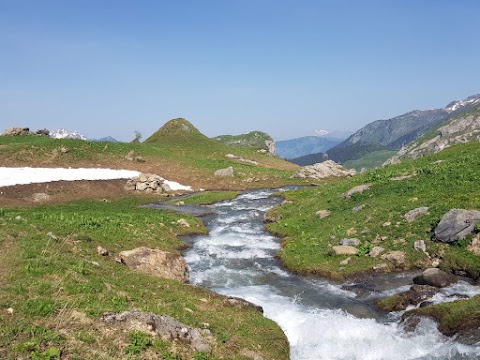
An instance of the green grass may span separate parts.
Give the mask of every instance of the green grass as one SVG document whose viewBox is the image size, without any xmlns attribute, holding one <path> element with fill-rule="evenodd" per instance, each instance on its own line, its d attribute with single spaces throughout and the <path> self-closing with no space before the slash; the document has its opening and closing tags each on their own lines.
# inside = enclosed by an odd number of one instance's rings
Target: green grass
<svg viewBox="0 0 480 360">
<path fill-rule="evenodd" d="M 343 162 L 343 166 L 347 168 L 352 168 L 360 172 L 362 168 L 368 169 L 372 169 L 380 166 L 388 159 L 397 153 L 396 151 L 388 150 L 381 150 L 379 151 L 375 151 L 364 156 L 356 160 L 349 160 L 344 163 Z"/>
<path fill-rule="evenodd" d="M 208 192 L 197 193 L 187 197 L 185 197 L 180 200 L 176 200 L 168 201 L 168 203 L 173 204 L 177 203 L 178 201 L 182 201 L 186 204 L 208 205 L 223 201 L 231 200 L 237 197 L 241 193 L 238 191 L 206 191 Z"/>
<path fill-rule="evenodd" d="M 478 179 L 480 174 L 480 143 L 471 144 L 455 146 L 440 153 L 417 160 L 372 170 L 349 179 L 332 180 L 322 185 L 284 194 L 287 199 L 294 202 L 283 206 L 279 212 L 281 216 L 281 220 L 268 226 L 271 231 L 284 237 L 282 249 L 278 255 L 289 269 L 303 273 L 314 273 L 340 279 L 365 271 L 370 271 L 372 267 L 385 261 L 364 256 L 354 256 L 348 265 L 340 267 L 339 262 L 345 257 L 332 255 L 331 246 L 337 245 L 339 240 L 345 237 L 357 237 L 361 240 L 363 248 L 378 245 L 390 250 L 404 251 L 406 255 L 405 269 L 425 266 L 427 258 L 413 249 L 414 241 L 422 239 L 426 241 L 428 253 L 433 256 L 444 256 L 443 269 L 452 270 L 454 261 L 468 273 L 477 274 L 479 269 L 480 257 L 466 252 L 466 242 L 451 246 L 430 241 L 435 225 L 450 208 L 480 209 L 480 191 Z M 417 221 L 407 223 L 402 216 L 410 210 L 422 206 L 430 206 L 430 214 L 419 217 Z M 350 199 L 345 199 L 339 196 L 354 186 L 371 182 L 372 189 L 361 194 L 356 194 Z M 320 219 L 314 214 L 321 209 L 329 209 L 332 213 L 328 218 Z M 401 181 L 393 181 L 392 178 L 409 174 L 415 176 Z M 352 213 L 352 208 L 361 204 L 366 207 L 358 213 Z M 346 235 L 350 228 L 356 234 Z M 445 160 L 440 163 L 434 163 L 438 160 Z"/>
<path fill-rule="evenodd" d="M 261 154 L 249 149 L 233 149 L 196 131 L 181 132 L 174 126 L 167 126 L 166 130 L 160 130 L 143 143 L 115 143 L 95 142 L 72 139 L 53 139 L 34 135 L 17 137 L 0 136 L 0 150 L 3 154 L 3 166 L 85 167 L 105 167 L 122 168 L 156 173 L 169 179 L 209 189 L 243 189 L 247 187 L 275 186 L 300 182 L 290 178 L 297 166 L 277 157 Z M 213 176 L 215 170 L 233 166 L 235 170 L 235 177 L 226 179 Z M 224 156 L 230 153 L 258 162 L 259 166 L 239 163 Z M 144 158 L 145 164 L 126 160 L 125 156 L 133 151 L 135 156 Z M 261 182 L 246 183 L 242 181 L 249 178 L 259 178 Z"/>
<path fill-rule="evenodd" d="M 248 133 L 236 136 L 232 135 L 223 135 L 213 138 L 213 140 L 218 141 L 230 147 L 235 148 L 246 148 L 256 150 L 268 150 L 268 146 L 266 145 L 266 141 L 273 141 L 270 135 L 266 133 L 258 131 L 253 131 Z"/>
<path fill-rule="evenodd" d="M 287 359 L 289 351 L 286 337 L 277 325 L 252 309 L 238 309 L 223 303 L 223 296 L 176 281 L 163 279 L 134 272 L 114 260 L 119 252 L 141 246 L 154 247 L 177 253 L 186 246 L 177 236 L 190 233 L 206 233 L 206 229 L 199 219 L 170 212 L 139 207 L 142 199 L 123 199 L 115 202 L 93 201 L 78 201 L 64 205 L 2 210 L 0 216 L 0 271 L 0 359 L 29 358 L 34 359 L 56 359 L 56 348 L 64 356 L 73 359 L 161 358 L 165 359 L 214 358 L 241 359 L 240 351 L 245 348 L 255 350 L 268 359 Z M 150 339 L 143 334 L 130 334 L 109 328 L 100 321 L 100 315 L 107 311 L 119 312 L 136 309 L 162 315 L 169 315 L 192 327 L 203 327 L 207 322 L 218 343 L 211 355 L 195 354 L 186 346 L 162 342 L 155 338 Z M 111 253 L 106 257 L 99 256 L 95 250 L 100 244 Z M 190 228 L 179 227 L 176 222 L 182 217 L 192 224 Z M 13 314 L 6 314 L 11 307 Z M 223 342 L 227 333 L 228 340 Z"/>
</svg>

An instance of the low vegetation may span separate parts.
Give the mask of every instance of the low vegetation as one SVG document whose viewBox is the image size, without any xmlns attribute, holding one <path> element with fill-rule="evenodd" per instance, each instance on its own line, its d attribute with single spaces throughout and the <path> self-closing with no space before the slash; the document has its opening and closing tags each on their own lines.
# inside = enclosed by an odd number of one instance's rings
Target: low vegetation
<svg viewBox="0 0 480 360">
<path fill-rule="evenodd" d="M 174 200 L 167 202 L 171 204 L 175 204 L 181 201 L 186 204 L 210 205 L 218 202 L 230 200 L 235 198 L 241 193 L 238 191 L 210 191 L 206 192 L 198 193 L 182 198 L 181 200 Z"/>
<path fill-rule="evenodd" d="M 356 160 L 349 160 L 343 163 L 343 166 L 347 168 L 352 168 L 360 172 L 363 169 L 371 169 L 379 167 L 389 158 L 396 154 L 396 151 L 390 150 L 381 150 L 379 151 L 375 151 L 368 154 Z"/>
<path fill-rule="evenodd" d="M 119 252 L 141 246 L 154 247 L 177 253 L 186 246 L 176 236 L 194 232 L 203 233 L 207 231 L 199 219 L 170 212 L 139 207 L 146 199 L 125 199 L 118 201 L 79 201 L 62 205 L 0 210 L 0 324 L 0 359 L 28 358 L 33 359 L 154 359 L 245 359 L 240 354 L 243 349 L 253 351 L 268 359 L 288 359 L 288 342 L 279 327 L 254 309 L 239 309 L 226 304 L 220 295 L 176 281 L 136 273 L 114 260 Z M 192 327 L 209 329 L 217 341 L 212 354 L 195 353 L 186 345 L 176 344 L 141 333 L 132 333 L 116 330 L 101 322 L 99 317 L 106 311 L 118 312 L 132 309 L 168 315 Z M 97 245 L 108 249 L 109 256 L 97 255 Z M 191 227 L 183 227 L 177 223 L 181 216 L 187 219 Z"/>
<path fill-rule="evenodd" d="M 431 240 L 434 228 L 444 214 L 452 208 L 480 209 L 478 181 L 480 162 L 480 143 L 472 143 L 465 145 L 456 146 L 439 153 L 416 160 L 372 170 L 349 179 L 331 180 L 322 185 L 284 194 L 290 201 L 277 211 L 281 220 L 268 226 L 271 231 L 283 237 L 283 249 L 278 254 L 286 266 L 295 272 L 320 274 L 339 280 L 371 269 L 382 262 L 387 264 L 386 270 L 429 267 L 433 258 L 443 259 L 440 266 L 449 271 L 455 270 L 478 277 L 480 273 L 480 257 L 467 251 L 468 240 L 454 245 L 440 244 Z M 357 238 L 362 242 L 358 248 L 359 255 L 352 256 L 348 264 L 340 265 L 347 256 L 335 255 L 331 248 L 344 238 Z M 405 253 L 405 263 L 398 265 L 377 257 L 366 256 L 374 246 L 385 247 L 385 252 L 400 251 Z M 429 207 L 429 213 L 412 222 L 407 222 L 403 217 L 406 212 L 419 207 Z M 372 184 L 371 190 L 356 194 L 348 199 L 340 196 L 352 187 L 367 183 Z M 424 240 L 430 257 L 415 250 L 413 245 L 416 240 Z M 330 210 L 331 215 L 321 220 L 315 213 L 319 210 Z M 359 205 L 364 205 L 357 213 L 352 210 Z"/>
</svg>

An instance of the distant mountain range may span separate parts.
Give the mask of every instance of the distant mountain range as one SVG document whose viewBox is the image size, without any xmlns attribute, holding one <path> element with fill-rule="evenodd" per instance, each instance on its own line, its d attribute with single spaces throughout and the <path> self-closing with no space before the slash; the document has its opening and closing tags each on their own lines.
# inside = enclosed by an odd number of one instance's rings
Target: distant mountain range
<svg viewBox="0 0 480 360">
<path fill-rule="evenodd" d="M 390 119 L 384 120 L 378 120 L 366 125 L 342 142 L 331 148 L 326 151 L 326 156 L 323 154 L 312 154 L 311 160 L 321 158 L 330 159 L 340 163 L 344 163 L 348 161 L 349 166 L 355 167 L 355 161 L 366 157 L 375 158 L 375 166 L 380 165 L 391 156 L 393 151 L 397 151 L 423 134 L 436 128 L 441 124 L 447 122 L 480 104 L 480 93 L 459 101 L 454 101 L 448 104 L 445 108 L 429 110 L 414 110 Z M 381 154 L 384 158 L 377 156 L 371 156 L 374 154 Z"/>
<path fill-rule="evenodd" d="M 87 140 L 87 138 L 76 130 L 72 131 L 68 131 L 64 129 L 58 129 L 53 131 L 48 135 L 52 138 L 59 139 L 74 139 Z"/>
<path fill-rule="evenodd" d="M 342 142 L 343 139 L 339 139 L 323 136 L 308 136 L 289 140 L 276 141 L 276 155 L 283 158 L 290 160 L 312 154 L 323 152 L 325 152 L 336 145 Z"/>
<path fill-rule="evenodd" d="M 91 141 L 104 142 L 120 142 L 114 138 L 110 136 L 106 136 L 108 137 L 104 137 L 99 139 L 91 139 Z"/>
</svg>

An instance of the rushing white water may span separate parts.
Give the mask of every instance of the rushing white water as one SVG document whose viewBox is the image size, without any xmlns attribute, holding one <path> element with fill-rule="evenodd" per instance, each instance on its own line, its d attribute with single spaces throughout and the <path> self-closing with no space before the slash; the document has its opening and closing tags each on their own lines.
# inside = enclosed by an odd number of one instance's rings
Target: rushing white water
<svg viewBox="0 0 480 360">
<path fill-rule="evenodd" d="M 263 307 L 265 316 L 274 320 L 282 327 L 290 342 L 292 359 L 332 360 L 339 359 L 379 360 L 434 359 L 480 359 L 480 347 L 463 345 L 439 333 L 434 322 L 423 320 L 414 332 L 406 333 L 398 323 L 398 316 L 386 316 L 376 311 L 372 304 L 373 298 L 406 290 L 411 277 L 391 275 L 366 296 L 358 296 L 337 284 L 322 280 L 288 274 L 273 256 L 279 248 L 279 240 L 266 232 L 262 221 L 264 212 L 282 200 L 269 197 L 275 190 L 247 192 L 234 200 L 216 204 L 213 208 L 217 215 L 207 217 L 206 222 L 211 235 L 191 238 L 192 246 L 185 255 L 191 270 L 191 280 L 194 284 L 205 287 L 222 294 L 241 297 Z M 443 290 L 434 301 L 443 301 L 453 294 L 473 295 L 480 292 L 478 288 L 465 283 Z"/>
</svg>

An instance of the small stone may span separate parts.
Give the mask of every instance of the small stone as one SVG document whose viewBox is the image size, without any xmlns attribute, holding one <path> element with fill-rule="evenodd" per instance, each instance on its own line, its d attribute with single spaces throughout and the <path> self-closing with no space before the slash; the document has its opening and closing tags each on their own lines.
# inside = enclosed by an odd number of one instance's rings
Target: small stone
<svg viewBox="0 0 480 360">
<path fill-rule="evenodd" d="M 23 221 L 24 220 L 23 217 L 20 216 L 16 216 L 15 219 L 17 221 Z"/>
<path fill-rule="evenodd" d="M 186 227 L 186 228 L 190 227 L 190 225 L 186 220 L 182 218 L 183 219 L 179 219 L 177 222 L 178 225 L 182 227 Z"/>
<path fill-rule="evenodd" d="M 412 222 L 416 220 L 419 216 L 429 214 L 429 207 L 421 207 L 411 210 L 404 215 L 404 219 L 409 222 Z"/>
<path fill-rule="evenodd" d="M 221 177 L 234 177 L 234 171 L 233 167 L 230 166 L 230 167 L 224 169 L 220 169 L 214 172 L 214 176 Z"/>
<path fill-rule="evenodd" d="M 431 264 L 433 268 L 438 268 L 438 266 L 439 266 L 441 262 L 440 259 L 436 258 L 434 259 L 433 259 Z"/>
<path fill-rule="evenodd" d="M 44 203 L 49 201 L 51 196 L 45 193 L 36 193 L 32 195 L 34 203 L 35 202 Z"/>
<path fill-rule="evenodd" d="M 56 240 L 58 239 L 56 235 L 52 232 L 48 232 L 47 235 L 47 237 L 48 235 L 51 239 Z"/>
<path fill-rule="evenodd" d="M 344 266 L 349 264 L 350 260 L 351 262 L 351 257 L 349 257 L 345 259 L 341 261 L 340 260 L 340 265 Z"/>
<path fill-rule="evenodd" d="M 391 226 L 391 222 L 390 221 L 383 223 L 383 225 L 381 226 L 386 227 Z"/>
<path fill-rule="evenodd" d="M 325 218 L 331 215 L 331 211 L 329 210 L 320 210 L 316 212 L 316 215 L 321 219 Z"/>
<path fill-rule="evenodd" d="M 9 307 L 11 308 L 9 308 L 6 310 L 8 314 L 13 315 L 14 311 L 13 308 Z"/>
<path fill-rule="evenodd" d="M 333 246 L 332 248 L 335 254 L 338 255 L 355 255 L 358 253 L 358 249 L 352 246 L 345 246 L 339 245 L 341 246 Z"/>
<path fill-rule="evenodd" d="M 183 201 L 179 201 L 175 203 L 175 206 L 185 206 L 185 202 Z"/>
<path fill-rule="evenodd" d="M 384 263 L 380 263 L 382 264 L 375 265 L 373 268 L 373 270 L 377 271 L 386 269 L 388 268 L 388 264 Z"/>
<path fill-rule="evenodd" d="M 202 302 L 204 303 L 208 303 L 209 302 L 206 298 L 202 298 L 198 300 Z"/>
<path fill-rule="evenodd" d="M 99 267 L 100 265 L 98 262 L 94 261 L 90 261 L 91 264 L 95 266 Z"/>
<path fill-rule="evenodd" d="M 405 253 L 400 251 L 391 251 L 387 253 L 382 255 L 381 258 L 381 259 L 391 261 L 396 265 L 400 265 L 404 264 L 405 260 Z"/>
<path fill-rule="evenodd" d="M 352 227 L 353 228 L 351 228 L 346 231 L 346 235 L 349 236 L 353 235 L 357 233 L 357 230 L 356 229 Z"/>
<path fill-rule="evenodd" d="M 371 189 L 372 185 L 370 184 L 363 184 L 365 185 L 361 185 L 354 187 L 348 191 L 342 194 L 341 197 L 349 199 L 350 198 L 354 195 L 352 194 L 362 193 L 367 190 Z"/>
<path fill-rule="evenodd" d="M 97 254 L 101 256 L 108 256 L 109 253 L 106 248 L 105 248 L 101 246 L 97 246 Z"/>
<path fill-rule="evenodd" d="M 145 191 L 148 187 L 148 185 L 144 182 L 137 182 L 136 185 L 136 190 L 139 191 Z"/>
<path fill-rule="evenodd" d="M 363 205 L 354 206 L 356 207 L 352 208 L 352 212 L 355 213 L 362 211 L 365 207 L 365 205 L 361 204 Z"/>
<path fill-rule="evenodd" d="M 192 309 L 188 308 L 185 307 L 184 310 L 190 313 L 194 313 L 194 311 Z"/>
<path fill-rule="evenodd" d="M 372 248 L 368 254 L 371 257 L 377 257 L 386 250 L 384 248 L 380 246 L 376 246 Z"/>
<path fill-rule="evenodd" d="M 360 245 L 360 240 L 357 238 L 344 238 L 340 240 L 340 245 L 345 246 L 351 246 L 356 247 Z"/>
<path fill-rule="evenodd" d="M 419 252 L 424 253 L 426 252 L 426 245 L 424 240 L 418 240 L 414 242 L 414 249 Z"/>
</svg>

